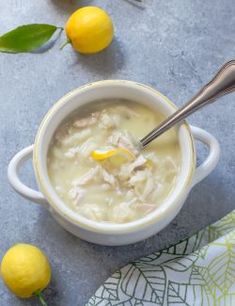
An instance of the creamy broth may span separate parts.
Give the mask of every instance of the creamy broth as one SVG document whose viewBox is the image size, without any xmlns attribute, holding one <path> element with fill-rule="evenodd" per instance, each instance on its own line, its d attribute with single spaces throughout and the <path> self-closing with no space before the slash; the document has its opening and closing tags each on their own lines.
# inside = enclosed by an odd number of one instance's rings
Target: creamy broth
<svg viewBox="0 0 235 306">
<path fill-rule="evenodd" d="M 98 101 L 79 108 L 77 112 L 60 125 L 53 137 L 48 152 L 48 173 L 52 184 L 60 198 L 72 209 L 86 218 L 101 222 L 124 223 L 138 219 L 151 212 L 162 203 L 174 187 L 180 169 L 181 159 L 180 149 L 175 128 L 171 129 L 146 147 L 143 151 L 139 152 L 134 141 L 140 139 L 166 118 L 161 113 L 157 113 L 151 109 L 135 102 L 123 100 L 113 100 L 111 101 Z M 134 158 L 127 158 L 118 163 L 110 158 L 103 160 L 94 160 L 91 156 L 93 151 L 106 145 L 125 148 L 133 154 Z"/>
</svg>

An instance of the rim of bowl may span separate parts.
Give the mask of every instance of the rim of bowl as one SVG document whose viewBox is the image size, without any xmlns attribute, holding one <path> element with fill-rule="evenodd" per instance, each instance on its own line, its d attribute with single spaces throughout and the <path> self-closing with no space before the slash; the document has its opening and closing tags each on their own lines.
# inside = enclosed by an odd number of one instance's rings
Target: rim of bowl
<svg viewBox="0 0 235 306">
<path fill-rule="evenodd" d="M 125 85 L 137 87 L 150 91 L 155 95 L 160 96 L 164 101 L 166 103 L 176 110 L 177 108 L 172 101 L 155 89 L 147 85 L 133 81 L 125 80 L 103 80 L 85 84 L 69 92 L 56 101 L 55 103 L 48 111 L 41 122 L 36 135 L 33 153 L 33 164 L 36 176 L 36 178 L 39 188 L 52 208 L 62 217 L 76 225 L 82 228 L 96 233 L 111 234 L 124 234 L 128 232 L 134 232 L 146 227 L 151 224 L 161 221 L 164 216 L 172 207 L 174 203 L 173 201 L 169 201 L 169 196 L 152 212 L 141 218 L 127 223 L 108 223 L 95 221 L 85 218 L 74 211 L 62 201 L 55 191 L 47 174 L 43 172 L 42 162 L 40 154 L 40 145 L 43 144 L 43 132 L 45 132 L 48 122 L 50 122 L 54 115 L 64 104 L 68 102 L 71 97 L 75 96 L 82 91 L 92 88 L 107 85 Z M 180 129 L 184 128 L 186 130 L 190 147 L 190 162 L 191 166 L 180 189 L 176 191 L 175 200 L 180 197 L 183 193 L 187 193 L 192 180 L 195 168 L 196 159 L 194 143 L 190 128 L 187 122 L 185 121 L 180 124 Z"/>
</svg>

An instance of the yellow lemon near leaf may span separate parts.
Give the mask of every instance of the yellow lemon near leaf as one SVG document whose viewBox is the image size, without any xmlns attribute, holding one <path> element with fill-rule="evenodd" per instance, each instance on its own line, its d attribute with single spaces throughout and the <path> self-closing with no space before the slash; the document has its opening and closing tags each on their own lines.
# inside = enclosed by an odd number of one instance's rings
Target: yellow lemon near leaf
<svg viewBox="0 0 235 306">
<path fill-rule="evenodd" d="M 51 277 L 51 270 L 49 262 L 47 258 L 43 252 L 35 246 L 28 244 L 16 244 L 7 251 L 2 260 L 1 265 L 1 275 L 4 282 L 9 289 L 17 296 L 21 298 L 28 298 L 34 295 L 39 295 L 42 290 L 46 288 L 50 281 Z"/>
<path fill-rule="evenodd" d="M 111 18 L 105 11 L 98 7 L 92 6 L 87 6 L 79 9 L 70 16 L 65 26 L 65 30 L 68 40 L 60 47 L 63 48 L 66 44 L 71 43 L 74 49 L 79 52 L 85 54 L 90 54 L 99 52 L 109 46 L 113 38 L 113 24 Z M 26 24 L 18 27 L 0 36 L 0 52 L 16 53 L 31 52 L 43 46 L 53 35 L 58 30 L 63 30 L 62 27 L 49 24 Z"/>
<path fill-rule="evenodd" d="M 69 41 L 75 50 L 81 53 L 86 54 L 90 54 L 99 52 L 108 47 L 111 42 L 113 38 L 113 26 L 112 21 L 108 14 L 105 11 L 98 7 L 92 6 L 88 6 L 79 9 L 72 14 L 69 18 L 66 24 L 65 29 Z"/>
</svg>

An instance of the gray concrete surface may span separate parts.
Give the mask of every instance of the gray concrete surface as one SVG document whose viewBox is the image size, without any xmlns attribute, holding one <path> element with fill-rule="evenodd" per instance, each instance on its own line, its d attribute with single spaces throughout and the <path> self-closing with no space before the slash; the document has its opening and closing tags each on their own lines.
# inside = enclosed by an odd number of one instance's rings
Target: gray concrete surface
<svg viewBox="0 0 235 306">
<path fill-rule="evenodd" d="M 143 10 L 124 0 L 99 0 L 95 1 L 51 0 L 34 1 L 30 0 L 0 0 L 0 28 L 1 34 L 23 23 L 42 22 L 63 25 L 70 13 L 82 5 L 94 4 L 99 5 L 111 13 L 115 26 L 115 39 L 110 48 L 104 52 L 93 56 L 82 56 L 75 53 L 68 45 L 63 51 L 59 51 L 59 45 L 64 39 L 63 33 L 52 49 L 42 54 L 26 54 L 16 55 L 0 54 L 0 221 L 0 257 L 13 244 L 19 242 L 28 242 L 39 246 L 47 253 L 51 261 L 53 272 L 53 281 L 45 293 L 49 305 L 57 306 L 83 306 L 99 285 L 116 269 L 131 260 L 168 246 L 190 235 L 234 209 L 235 197 L 235 138 L 235 95 L 226 96 L 218 102 L 190 118 L 190 122 L 208 130 L 218 138 L 222 147 L 221 160 L 216 170 L 205 180 L 194 188 L 180 213 L 170 225 L 157 235 L 141 243 L 124 247 L 102 247 L 82 241 L 63 230 L 42 207 L 26 201 L 14 192 L 9 186 L 6 175 L 7 165 L 11 157 L 19 150 L 33 143 L 37 128 L 44 115 L 56 100 L 72 89 L 91 81 L 117 78 L 134 80 L 154 86 L 180 106 L 203 85 L 224 62 L 235 57 L 234 33 L 235 23 L 235 8 L 233 0 L 195 1 L 181 0 L 146 0 Z M 39 305 L 36 300 L 23 301 L 16 298 L 0 283 L 0 306 Z M 21 175 L 25 181 L 33 185 L 32 167 L 29 163 Z M 206 154 L 199 146 L 199 160 Z"/>
</svg>

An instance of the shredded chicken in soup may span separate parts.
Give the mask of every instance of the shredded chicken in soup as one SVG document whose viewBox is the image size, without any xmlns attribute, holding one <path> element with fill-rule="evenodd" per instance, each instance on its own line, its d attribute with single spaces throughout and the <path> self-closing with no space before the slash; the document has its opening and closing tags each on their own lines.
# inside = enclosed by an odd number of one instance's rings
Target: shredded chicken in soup
<svg viewBox="0 0 235 306">
<path fill-rule="evenodd" d="M 101 222 L 124 223 L 138 219 L 150 213 L 164 201 L 174 187 L 180 168 L 180 149 L 175 129 L 170 130 L 153 142 L 142 151 L 138 150 L 137 141 L 164 120 L 164 116 L 141 104 L 135 102 L 122 100 L 100 101 L 79 108 L 77 112 L 60 125 L 53 137 L 48 151 L 48 171 L 51 182 L 58 195 L 68 206 L 79 214 L 89 219 Z"/>
</svg>

